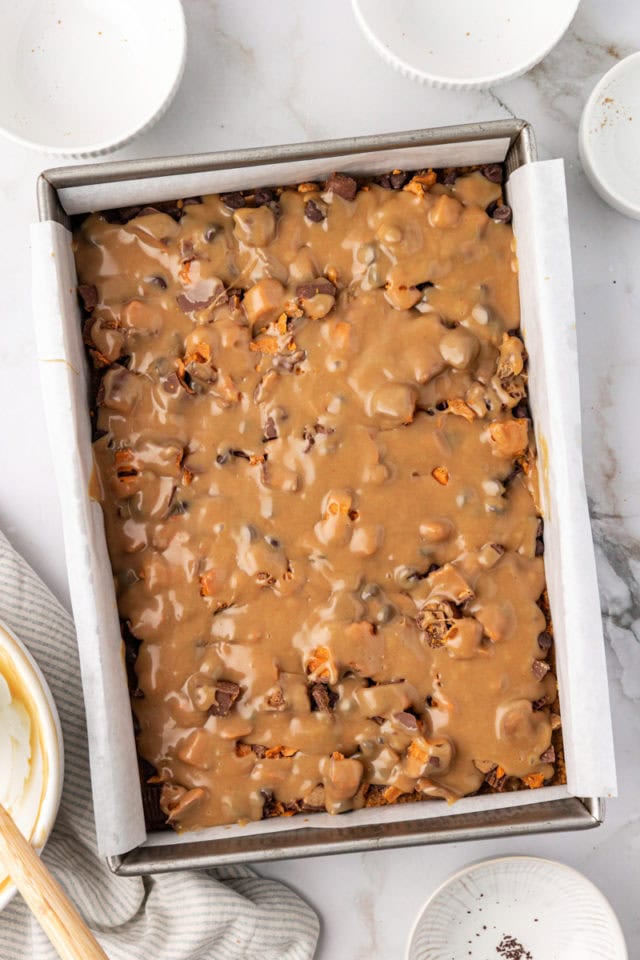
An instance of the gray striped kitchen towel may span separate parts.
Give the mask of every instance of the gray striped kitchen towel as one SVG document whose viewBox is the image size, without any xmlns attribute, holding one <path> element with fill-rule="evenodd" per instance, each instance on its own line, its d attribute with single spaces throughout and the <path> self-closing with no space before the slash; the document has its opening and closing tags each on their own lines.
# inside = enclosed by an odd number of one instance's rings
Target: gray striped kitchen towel
<svg viewBox="0 0 640 960">
<path fill-rule="evenodd" d="M 200 872 L 182 872 L 146 878 L 120 878 L 113 875 L 96 853 L 83 704 L 74 629 L 71 617 L 0 533 L 0 616 L 21 638 L 38 662 L 49 683 L 59 711 L 66 751 L 65 780 L 60 812 L 43 857 L 84 916 L 111 960 L 131 960 L 151 956 L 157 960 L 310 960 L 314 955 L 319 929 L 318 917 L 304 901 L 282 884 L 259 877 L 249 869 L 241 866 Z M 55 960 L 55 952 L 20 898 L 16 897 L 0 915 L 0 960 Z"/>
</svg>

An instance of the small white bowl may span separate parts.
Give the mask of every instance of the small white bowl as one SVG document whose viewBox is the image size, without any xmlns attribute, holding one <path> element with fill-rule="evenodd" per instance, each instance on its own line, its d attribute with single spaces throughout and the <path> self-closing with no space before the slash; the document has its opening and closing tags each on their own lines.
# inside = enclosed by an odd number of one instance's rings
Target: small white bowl
<svg viewBox="0 0 640 960">
<path fill-rule="evenodd" d="M 0 132 L 22 145 L 55 155 L 76 158 L 100 156 L 125 144 L 159 120 L 173 98 L 183 74 L 186 49 L 186 28 L 180 0 L 26 0 L 3 5 L 0 39 Z"/>
<path fill-rule="evenodd" d="M 406 955 L 407 960 L 484 960 L 488 957 L 517 957 L 523 960 L 627 960 L 628 955 L 620 927 L 612 908 L 601 892 L 579 872 L 561 863 L 534 857 L 518 856 L 493 859 L 473 864 L 457 873 L 434 892 L 415 924 Z"/>
<path fill-rule="evenodd" d="M 640 51 L 618 63 L 604 75 L 594 88 L 583 110 L 579 133 L 580 156 L 586 176 L 599 195 L 616 210 L 630 217 L 640 219 L 640 181 L 638 177 L 638 159 L 640 155 Z"/>
<path fill-rule="evenodd" d="M 20 692 L 20 697 L 31 719 L 33 732 L 32 745 L 32 763 L 38 763 L 42 771 L 42 786 L 34 819 L 24 832 L 38 853 L 42 851 L 52 831 L 59 807 L 63 782 L 64 760 L 63 740 L 57 710 L 49 688 L 39 668 L 25 647 L 7 625 L 0 621 L 0 671 Z M 0 863 L 0 911 L 5 907 L 16 893 L 16 888 L 5 875 Z"/>
<path fill-rule="evenodd" d="M 381 56 L 402 74 L 440 88 L 482 89 L 524 74 L 546 56 L 566 31 L 578 7 L 579 0 L 537 0 L 534 8 L 527 2 L 506 3 L 502 0 L 455 0 L 446 4 L 436 0 L 404 0 L 403 4 L 383 0 L 352 0 L 355 16 L 367 38 Z"/>
</svg>

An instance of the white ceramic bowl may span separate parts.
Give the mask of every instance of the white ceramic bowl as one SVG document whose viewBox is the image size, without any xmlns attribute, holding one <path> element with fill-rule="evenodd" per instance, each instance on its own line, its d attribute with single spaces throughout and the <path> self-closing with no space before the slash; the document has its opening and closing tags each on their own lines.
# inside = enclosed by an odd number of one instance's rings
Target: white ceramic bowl
<svg viewBox="0 0 640 960">
<path fill-rule="evenodd" d="M 594 188 L 606 202 L 623 214 L 640 219 L 640 179 L 638 175 L 638 160 L 640 156 L 640 51 L 618 63 L 598 82 L 587 101 L 582 115 L 579 134 L 580 154 L 585 173 Z"/>
<path fill-rule="evenodd" d="M 617 918 L 605 897 L 590 881 L 574 869 L 555 861 L 523 856 L 498 858 L 473 864 L 453 876 L 432 895 L 414 926 L 405 960 L 480 960 L 517 957 L 521 960 L 628 960 L 625 943 Z"/>
<path fill-rule="evenodd" d="M 0 131 L 16 142 L 50 154 L 78 158 L 102 155 L 124 145 L 159 119 L 173 98 L 183 73 L 186 48 L 186 28 L 180 0 L 23 0 L 8 2 L 2 4 L 2 22 L 0 32 Z"/>
<path fill-rule="evenodd" d="M 417 80 L 442 88 L 481 89 L 520 76 L 539 62 L 555 46 L 567 29 L 578 7 L 579 0 L 537 0 L 535 7 L 523 0 L 511 4 L 501 0 L 452 0 L 448 4 L 435 0 L 351 0 L 356 19 L 368 39 L 380 55 L 398 71 Z"/>
<path fill-rule="evenodd" d="M 39 668 L 25 647 L 13 632 L 0 620 L 0 673 L 20 690 L 20 699 L 26 708 L 32 722 L 32 763 L 42 770 L 42 785 L 34 805 L 35 813 L 24 831 L 37 851 L 41 852 L 53 828 L 60 802 L 63 781 L 64 755 L 62 735 L 57 711 L 49 688 Z M 17 890 L 6 877 L 0 864 L 0 910 L 4 909 Z"/>
</svg>

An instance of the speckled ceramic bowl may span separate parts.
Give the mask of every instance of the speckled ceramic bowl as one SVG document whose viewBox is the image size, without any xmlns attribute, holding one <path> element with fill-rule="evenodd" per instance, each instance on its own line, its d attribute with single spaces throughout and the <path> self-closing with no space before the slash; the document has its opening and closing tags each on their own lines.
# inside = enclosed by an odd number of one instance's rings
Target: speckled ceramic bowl
<svg viewBox="0 0 640 960">
<path fill-rule="evenodd" d="M 2 5 L 2 29 L 0 33 L 0 131 L 19 144 L 54 155 L 78 158 L 100 156 L 126 144 L 157 121 L 166 110 L 177 89 L 183 73 L 186 50 L 186 27 L 180 0 L 27 0 Z"/>
<path fill-rule="evenodd" d="M 637 169 L 640 152 L 640 51 L 619 62 L 600 79 L 589 96 L 582 115 L 579 133 L 580 155 L 585 173 L 591 184 L 604 200 L 619 212 L 640 220 L 640 180 Z"/>
<path fill-rule="evenodd" d="M 352 0 L 356 20 L 374 49 L 398 72 L 432 86 L 449 89 L 483 89 L 522 75 L 546 56 L 566 31 L 579 5 L 579 0 L 537 0 L 535 11 L 527 2 L 507 3 L 502 0 L 457 0 L 448 4 L 433 0 Z"/>
<path fill-rule="evenodd" d="M 628 956 L 622 932 L 613 910 L 601 892 L 579 872 L 561 863 L 539 858 L 522 856 L 498 858 L 473 864 L 454 875 L 431 896 L 415 925 L 406 954 L 406 960 L 486 960 L 490 956 L 500 960 L 627 960 Z"/>
</svg>

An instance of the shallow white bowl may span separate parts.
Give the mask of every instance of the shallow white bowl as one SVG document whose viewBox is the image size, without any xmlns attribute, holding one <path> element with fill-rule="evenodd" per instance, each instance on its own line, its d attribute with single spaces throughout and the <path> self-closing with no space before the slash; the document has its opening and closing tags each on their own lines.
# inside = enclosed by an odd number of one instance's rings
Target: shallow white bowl
<svg viewBox="0 0 640 960">
<path fill-rule="evenodd" d="M 430 898 L 414 927 L 406 955 L 407 960 L 484 960 L 489 957 L 519 957 L 523 960 L 628 960 L 625 943 L 617 918 L 605 897 L 590 881 L 574 869 L 555 861 L 523 856 L 498 858 L 473 864 L 451 877 Z M 515 942 L 509 953 L 509 937 Z"/>
<path fill-rule="evenodd" d="M 506 3 L 502 0 L 454 0 L 448 3 L 432 0 L 351 0 L 356 19 L 368 39 L 381 56 L 402 74 L 437 87 L 448 88 L 485 88 L 521 75 L 538 63 L 558 42 L 568 27 L 578 7 L 579 0 L 538 0 L 534 6 L 526 2 Z"/>
<path fill-rule="evenodd" d="M 51 154 L 78 158 L 101 155 L 124 145 L 159 119 L 175 94 L 183 72 L 186 47 L 186 29 L 180 0 L 24 0 L 3 4 L 0 37 L 0 131 L 18 143 Z"/>
<path fill-rule="evenodd" d="M 617 64 L 597 83 L 586 104 L 582 115 L 579 134 L 580 155 L 586 175 L 594 188 L 606 202 L 623 214 L 640 219 L 640 179 L 638 175 L 638 163 L 640 156 L 640 51 Z"/>
<path fill-rule="evenodd" d="M 28 837 L 37 852 L 41 852 L 45 845 L 53 828 L 59 807 L 63 782 L 64 760 L 63 740 L 57 711 L 49 688 L 39 668 L 23 644 L 7 625 L 0 621 L 0 672 L 8 664 L 24 696 L 24 703 L 36 727 L 44 771 L 43 785 L 38 812 Z M 16 893 L 16 887 L 6 879 L 2 882 L 3 871 L 0 864 L 0 911 L 5 907 Z"/>
</svg>

